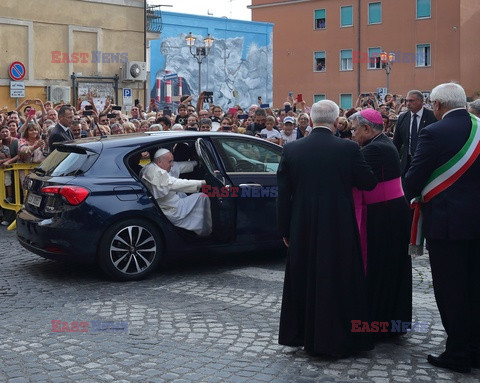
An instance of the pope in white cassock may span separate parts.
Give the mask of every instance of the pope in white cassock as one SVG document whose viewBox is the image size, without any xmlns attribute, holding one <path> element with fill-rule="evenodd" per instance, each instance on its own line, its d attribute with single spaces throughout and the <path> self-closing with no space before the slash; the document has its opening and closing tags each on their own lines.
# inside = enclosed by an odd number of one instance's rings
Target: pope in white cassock
<svg viewBox="0 0 480 383">
<path fill-rule="evenodd" d="M 210 234 L 212 230 L 212 223 L 210 205 L 210 199 L 205 195 L 198 192 L 201 187 L 206 182 L 201 180 L 190 180 L 177 178 L 182 173 L 191 172 L 197 164 L 197 161 L 174 162 L 172 153 L 166 149 L 160 149 L 155 152 L 153 160 L 141 170 L 140 175 L 156 200 L 159 206 L 167 217 L 175 226 L 190 230 L 201 236 L 206 236 Z M 187 196 L 185 193 L 194 193 Z"/>
</svg>

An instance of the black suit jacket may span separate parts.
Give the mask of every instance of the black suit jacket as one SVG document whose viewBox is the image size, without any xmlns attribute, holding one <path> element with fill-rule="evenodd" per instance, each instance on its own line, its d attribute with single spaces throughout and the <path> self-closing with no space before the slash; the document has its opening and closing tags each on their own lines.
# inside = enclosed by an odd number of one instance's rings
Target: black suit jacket
<svg viewBox="0 0 480 383">
<path fill-rule="evenodd" d="M 70 130 L 69 128 L 67 133 L 60 124 L 56 124 L 54 128 L 52 130 L 49 137 L 48 142 L 49 150 L 52 151 L 54 143 L 72 140 L 74 139 L 73 134 Z"/>
<path fill-rule="evenodd" d="M 480 239 L 480 156 L 469 169 L 452 185 L 423 205 L 423 214 L 424 234 L 427 239 L 460 240 Z M 406 186 L 409 193 L 415 196 L 419 195 L 433 171 L 450 160 L 465 144 L 470 134 L 472 125 L 470 115 L 465 109 L 450 112 L 442 120 L 423 129 L 419 136 L 416 152 L 405 178 Z"/>
<path fill-rule="evenodd" d="M 411 112 L 409 111 L 400 115 L 397 122 L 394 133 L 393 142 L 399 153 L 400 157 L 401 175 L 404 176 L 408 169 L 409 165 L 410 126 L 411 116 Z M 437 121 L 432 111 L 428 109 L 424 108 L 418 131 L 419 133 L 425 127 Z"/>
</svg>

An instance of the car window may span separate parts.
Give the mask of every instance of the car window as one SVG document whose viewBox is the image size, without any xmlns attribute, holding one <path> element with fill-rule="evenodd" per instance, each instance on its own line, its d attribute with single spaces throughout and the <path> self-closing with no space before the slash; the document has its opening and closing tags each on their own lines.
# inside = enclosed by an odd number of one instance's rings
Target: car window
<svg viewBox="0 0 480 383">
<path fill-rule="evenodd" d="M 161 148 L 169 150 L 174 156 L 174 162 L 180 162 L 199 161 L 195 148 L 195 140 L 193 137 L 192 139 L 174 140 L 157 142 L 157 143 L 146 146 L 139 150 L 137 150 L 128 154 L 125 159 L 127 166 L 137 175 L 139 175 L 142 168 L 146 165 L 151 162 L 156 151 Z M 199 171 L 197 167 L 196 172 L 185 173 L 190 177 L 196 177 Z"/>
<path fill-rule="evenodd" d="M 83 174 L 91 167 L 98 157 L 97 153 L 92 152 L 73 146 L 67 146 L 63 147 L 60 147 L 54 150 L 41 164 L 35 171 L 39 173 L 44 173 L 41 175 L 56 176 L 66 176 Z"/>
<path fill-rule="evenodd" d="M 228 138 L 214 138 L 215 145 L 224 164 L 227 172 L 234 173 L 254 172 L 255 173 L 261 172 L 276 173 L 278 168 L 281 156 L 281 151 L 273 147 L 251 140 Z"/>
</svg>

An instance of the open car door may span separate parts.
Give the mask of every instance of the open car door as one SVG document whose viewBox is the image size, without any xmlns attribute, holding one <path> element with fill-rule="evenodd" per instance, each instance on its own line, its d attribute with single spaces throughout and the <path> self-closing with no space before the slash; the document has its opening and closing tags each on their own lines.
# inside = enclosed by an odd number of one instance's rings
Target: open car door
<svg viewBox="0 0 480 383">
<path fill-rule="evenodd" d="M 199 137 L 195 143 L 195 148 L 199 159 L 205 170 L 205 175 L 204 175 L 211 204 L 213 231 L 214 238 L 220 242 L 225 243 L 234 241 L 236 237 L 236 201 L 229 191 L 230 185 L 227 184 L 227 178 L 221 173 L 220 168 L 212 152 L 214 150 L 210 143 Z"/>
</svg>

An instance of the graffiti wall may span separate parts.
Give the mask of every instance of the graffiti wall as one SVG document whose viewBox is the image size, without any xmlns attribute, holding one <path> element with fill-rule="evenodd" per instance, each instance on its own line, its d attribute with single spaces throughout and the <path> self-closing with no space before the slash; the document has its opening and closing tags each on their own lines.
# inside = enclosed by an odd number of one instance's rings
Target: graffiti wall
<svg viewBox="0 0 480 383">
<path fill-rule="evenodd" d="M 264 103 L 272 103 L 272 24 L 201 16 L 162 12 L 163 24 L 161 39 L 150 43 L 150 81 L 151 97 L 156 99 L 161 105 L 166 106 L 177 100 L 179 95 L 193 95 L 195 103 L 198 95 L 199 81 L 201 81 L 201 91 L 213 91 L 213 102 L 225 110 L 238 104 L 245 108 L 257 102 L 257 98 L 261 96 Z M 190 31 L 196 37 L 195 46 L 191 48 L 194 54 L 197 48 L 204 45 L 203 39 L 209 34 L 214 38 L 214 44 L 200 65 L 192 55 L 185 39 Z M 199 68 L 202 72 L 199 80 Z"/>
</svg>

